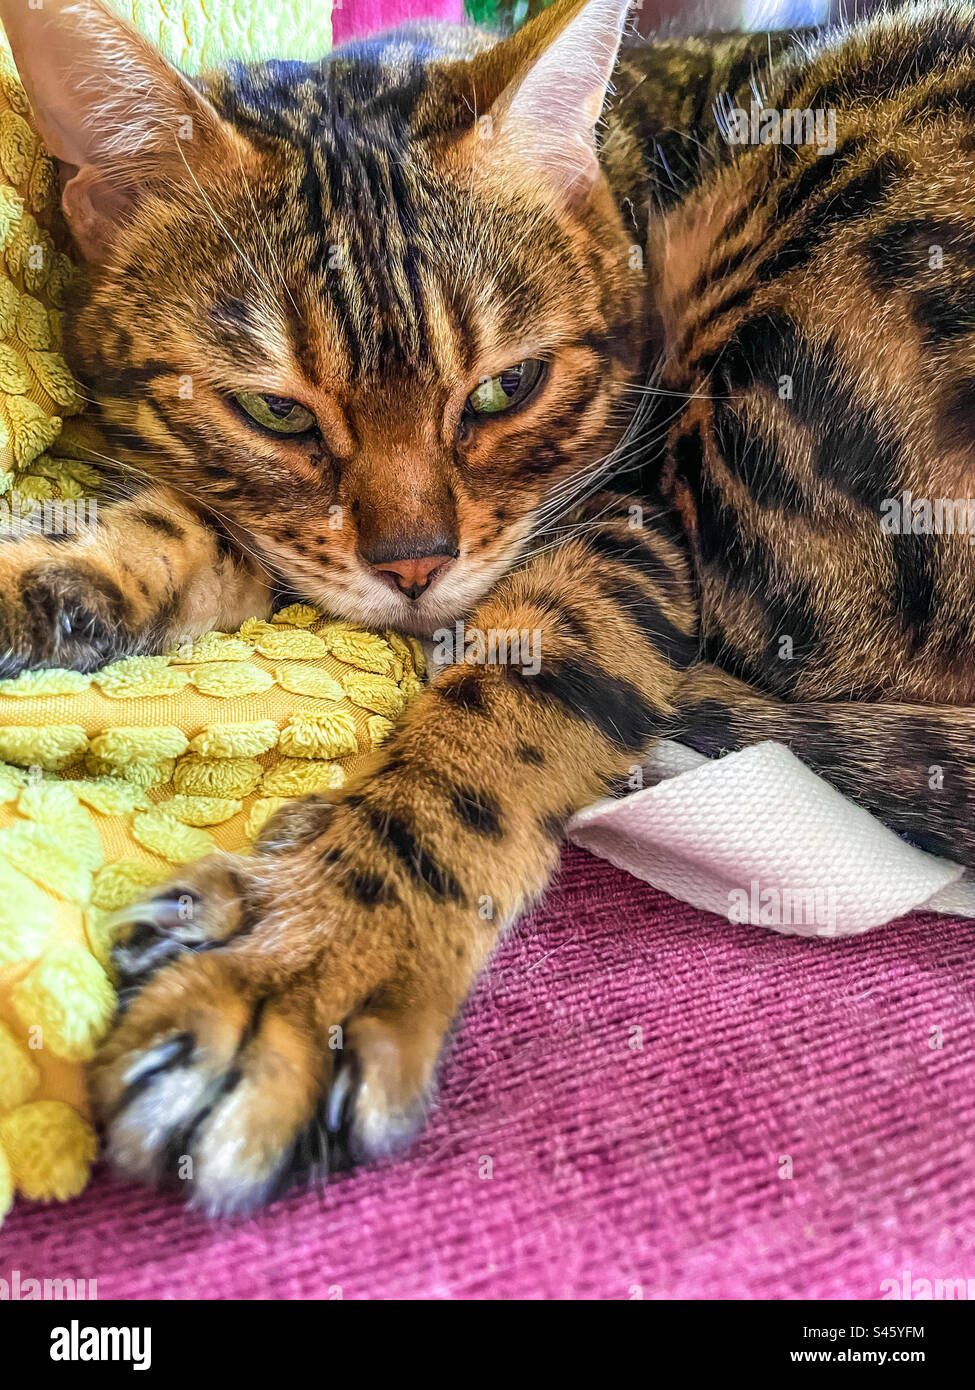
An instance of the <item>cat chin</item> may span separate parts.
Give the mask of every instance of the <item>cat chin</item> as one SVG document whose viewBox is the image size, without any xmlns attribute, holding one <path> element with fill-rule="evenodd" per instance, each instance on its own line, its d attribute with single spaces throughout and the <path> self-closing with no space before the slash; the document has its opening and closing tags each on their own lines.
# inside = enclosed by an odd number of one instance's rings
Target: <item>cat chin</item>
<svg viewBox="0 0 975 1390">
<path fill-rule="evenodd" d="M 421 603 L 395 604 L 388 606 L 376 605 L 358 609 L 353 606 L 343 606 L 342 617 L 349 621 L 353 621 L 368 628 L 389 629 L 422 639 L 431 639 L 434 633 L 445 628 L 453 629 L 455 622 L 461 619 L 469 609 L 460 608 L 453 604 L 430 604 L 427 608 Z"/>
</svg>

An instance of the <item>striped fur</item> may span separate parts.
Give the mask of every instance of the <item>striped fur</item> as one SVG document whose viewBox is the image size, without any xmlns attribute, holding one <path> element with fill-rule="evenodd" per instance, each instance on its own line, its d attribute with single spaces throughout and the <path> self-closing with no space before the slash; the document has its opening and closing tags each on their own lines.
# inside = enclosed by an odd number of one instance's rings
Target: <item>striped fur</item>
<svg viewBox="0 0 975 1390">
<path fill-rule="evenodd" d="M 975 551 L 962 536 L 885 534 L 879 526 L 884 502 L 908 491 L 918 498 L 967 498 L 971 491 L 970 354 L 974 148 L 964 96 L 975 51 L 971 14 L 947 12 L 928 24 L 906 18 L 875 21 L 853 40 L 808 45 L 800 60 L 786 61 L 766 89 L 768 106 L 838 104 L 836 153 L 741 146 L 654 229 L 652 258 L 665 347 L 664 387 L 697 395 L 670 431 L 663 485 L 685 517 L 701 582 L 703 648 L 707 658 L 755 686 L 785 698 L 971 703 L 975 689 L 973 662 Z M 783 636 L 792 640 L 793 659 L 778 654 Z M 930 268 L 931 248 L 941 248 L 941 265 Z M 788 376 L 792 392 L 783 400 L 778 383 Z"/>
</svg>

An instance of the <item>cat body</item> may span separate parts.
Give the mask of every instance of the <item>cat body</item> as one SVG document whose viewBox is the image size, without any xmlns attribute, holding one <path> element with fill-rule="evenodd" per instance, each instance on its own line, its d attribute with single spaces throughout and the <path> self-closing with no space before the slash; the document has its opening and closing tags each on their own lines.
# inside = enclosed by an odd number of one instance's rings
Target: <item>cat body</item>
<svg viewBox="0 0 975 1390">
<path fill-rule="evenodd" d="M 429 636 L 462 620 L 479 633 L 533 633 L 538 661 L 449 665 L 404 717 L 366 776 L 341 797 L 303 797 L 274 816 L 251 857 L 205 859 L 134 913 L 119 954 L 127 1008 L 97 1061 L 94 1084 L 113 1159 L 125 1172 L 162 1183 L 181 1154 L 193 1156 L 192 1200 L 214 1212 L 250 1208 L 302 1174 L 391 1152 L 421 1123 L 444 1038 L 503 929 L 545 891 L 568 817 L 617 785 L 656 737 L 677 735 L 713 753 L 776 737 L 900 832 L 975 864 L 970 818 L 975 554 L 966 536 L 916 528 L 913 499 L 968 498 L 974 316 L 975 12 L 947 7 L 914 10 L 838 34 L 620 44 L 624 0 L 563 0 L 509 39 L 420 25 L 338 51 L 320 64 L 246 65 L 190 83 L 102 9 L 0 7 L 42 134 L 62 165 L 64 211 L 91 269 L 67 326 L 69 360 L 104 425 L 113 499 L 93 541 L 34 539 L 0 549 L 4 673 L 56 663 L 85 668 L 260 614 L 293 593 L 349 620 Z M 758 110 L 822 113 L 818 143 L 750 143 L 752 100 Z M 100 63 L 102 87 L 61 77 Z M 940 766 L 947 791 L 931 796 L 931 766 Z"/>
</svg>

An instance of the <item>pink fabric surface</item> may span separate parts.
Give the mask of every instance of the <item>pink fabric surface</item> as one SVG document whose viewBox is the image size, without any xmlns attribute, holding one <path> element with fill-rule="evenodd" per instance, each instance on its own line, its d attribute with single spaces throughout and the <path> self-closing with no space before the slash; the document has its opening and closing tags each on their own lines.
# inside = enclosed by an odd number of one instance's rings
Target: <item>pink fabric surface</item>
<svg viewBox="0 0 975 1390">
<path fill-rule="evenodd" d="M 296 1193 L 257 1217 L 229 1226 L 187 1214 L 178 1203 L 98 1175 L 85 1196 L 63 1207 L 18 1209 L 0 1230 L 0 1276 L 97 1278 L 99 1297 L 247 1298 L 371 1297 L 630 1298 L 638 1289 L 644 1298 L 878 1298 L 883 1279 L 975 1276 L 975 923 L 918 916 L 849 940 L 796 940 L 696 912 L 576 850 L 569 852 L 549 902 L 508 940 L 478 993 L 445 1070 L 440 1106 L 412 1154 L 396 1162 L 342 1177 L 323 1193 Z M 779 1177 L 788 1156 L 793 1177 Z"/>
<path fill-rule="evenodd" d="M 463 16 L 462 0 L 335 0 L 332 11 L 333 44 L 337 46 L 354 37 L 371 34 L 407 21 L 426 20 L 444 20 L 461 23 Z"/>
</svg>

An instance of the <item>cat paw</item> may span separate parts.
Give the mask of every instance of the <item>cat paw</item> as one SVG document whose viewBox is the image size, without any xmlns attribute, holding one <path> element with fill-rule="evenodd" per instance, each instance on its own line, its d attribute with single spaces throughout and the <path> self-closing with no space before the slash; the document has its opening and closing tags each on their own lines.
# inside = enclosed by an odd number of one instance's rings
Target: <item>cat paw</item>
<svg viewBox="0 0 975 1390">
<path fill-rule="evenodd" d="M 322 869 L 321 856 L 304 852 L 268 859 L 215 856 L 191 867 L 171 886 L 128 911 L 126 928 L 115 949 L 123 1011 L 93 1067 L 92 1089 L 110 1160 L 124 1175 L 183 1190 L 191 1204 L 212 1214 L 246 1213 L 307 1176 L 320 1181 L 333 1171 L 390 1154 L 406 1144 L 422 1124 L 450 1014 L 426 970 L 418 970 L 408 924 L 392 910 L 351 913 L 346 896 Z"/>
<path fill-rule="evenodd" d="M 24 570 L 7 589 L 0 613 L 0 678 L 13 677 L 23 671 L 57 666 L 88 673 L 135 649 L 135 641 L 128 635 L 126 598 L 112 581 L 82 566 L 45 564 Z"/>
</svg>

